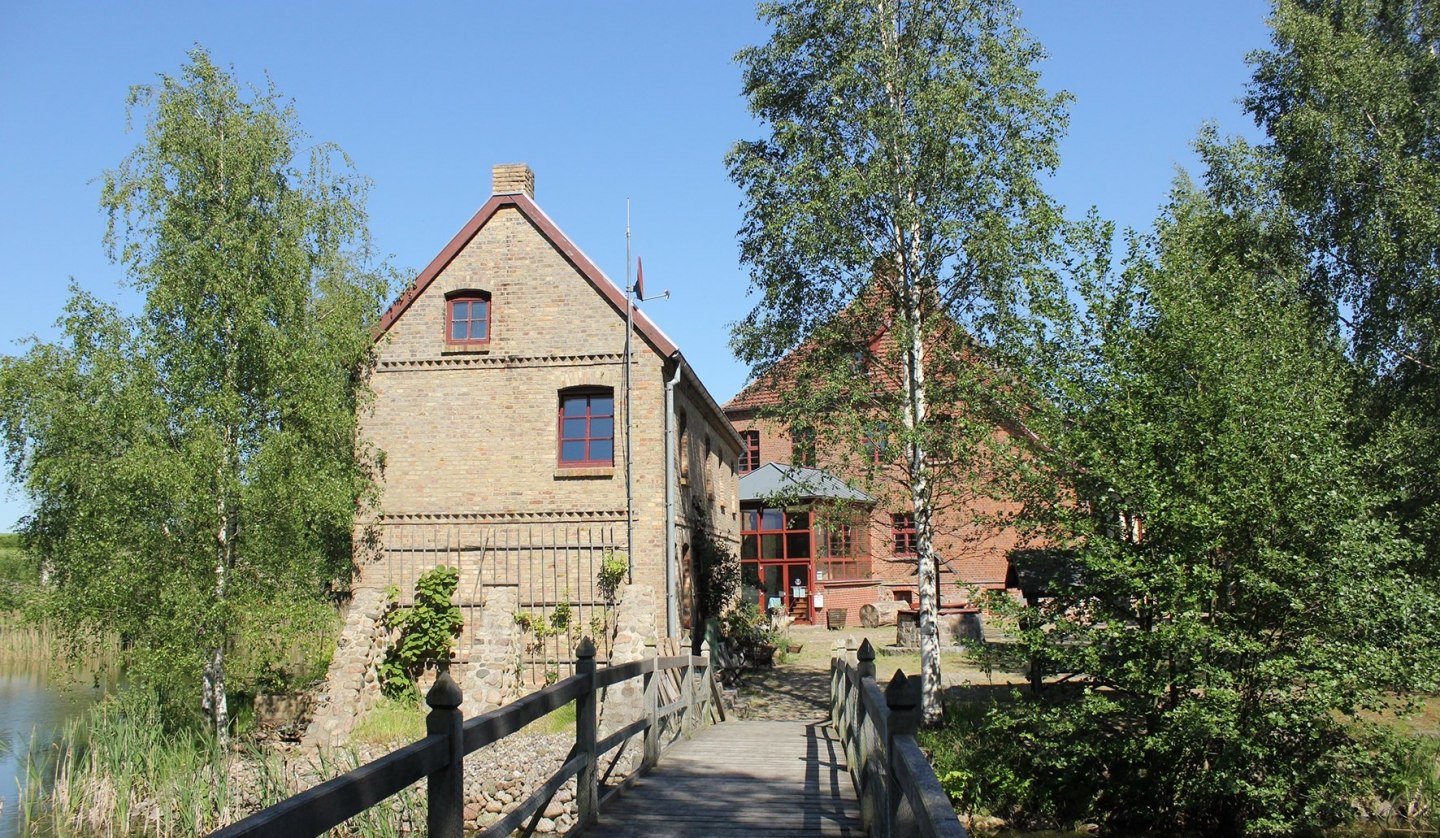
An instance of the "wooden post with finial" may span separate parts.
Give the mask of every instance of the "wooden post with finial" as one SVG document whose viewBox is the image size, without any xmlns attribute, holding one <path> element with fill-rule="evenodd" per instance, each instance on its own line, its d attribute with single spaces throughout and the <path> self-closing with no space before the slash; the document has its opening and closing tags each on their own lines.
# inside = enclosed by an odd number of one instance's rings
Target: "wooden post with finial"
<svg viewBox="0 0 1440 838">
<path fill-rule="evenodd" d="M 463 772 L 463 715 L 460 709 L 463 697 L 460 689 L 449 673 L 448 662 L 441 662 L 436 681 L 426 696 L 426 703 L 431 709 L 425 722 L 428 735 L 443 735 L 448 737 L 449 762 L 429 776 L 427 798 L 427 830 L 431 838 L 460 838 L 463 834 L 464 805 Z"/>
<path fill-rule="evenodd" d="M 884 691 L 889 712 L 886 748 L 886 785 L 891 794 L 886 806 L 887 834 L 893 836 L 911 836 L 920 834 L 917 819 L 918 815 L 908 804 L 894 767 L 896 750 L 895 739 L 900 736 L 913 737 L 918 730 L 920 718 L 920 693 L 921 681 L 920 677 L 908 678 L 898 669 Z"/>
<path fill-rule="evenodd" d="M 576 795 L 578 826 L 582 829 L 594 824 L 598 820 L 597 723 L 597 691 L 595 687 L 596 647 L 592 639 L 587 635 L 581 641 L 576 651 L 577 659 L 576 674 L 587 677 L 586 684 L 576 700 L 576 751 L 585 755 L 585 761 L 578 774 Z"/>
</svg>

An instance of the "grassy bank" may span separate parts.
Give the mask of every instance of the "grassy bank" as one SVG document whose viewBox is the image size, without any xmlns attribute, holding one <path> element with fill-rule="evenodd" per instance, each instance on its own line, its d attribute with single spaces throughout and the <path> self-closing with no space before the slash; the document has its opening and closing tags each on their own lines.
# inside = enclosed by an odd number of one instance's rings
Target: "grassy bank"
<svg viewBox="0 0 1440 838">
<path fill-rule="evenodd" d="M 67 836 L 113 835 L 188 836 L 211 831 L 358 766 L 361 760 L 349 751 L 315 757 L 258 748 L 219 749 L 211 737 L 191 730 L 165 731 L 152 703 L 128 693 L 98 705 L 66 728 L 56 745 L 32 750 L 26 757 L 27 793 L 20 803 L 27 833 Z M 424 820 L 420 789 L 413 788 L 355 818 L 330 834 L 374 838 L 400 835 Z"/>
</svg>

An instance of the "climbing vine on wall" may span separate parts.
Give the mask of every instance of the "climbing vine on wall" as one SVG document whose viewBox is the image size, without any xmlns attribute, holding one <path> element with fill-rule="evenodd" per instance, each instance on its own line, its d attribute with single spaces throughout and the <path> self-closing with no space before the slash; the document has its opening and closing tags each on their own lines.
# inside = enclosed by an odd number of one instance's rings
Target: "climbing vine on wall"
<svg viewBox="0 0 1440 838">
<path fill-rule="evenodd" d="M 385 616 L 385 625 L 398 633 L 379 667 L 379 677 L 383 693 L 390 696 L 414 695 L 416 682 L 426 666 L 449 657 L 463 625 L 460 609 L 450 602 L 458 584 L 458 569 L 446 566 L 437 566 L 420 577 L 416 584 L 414 604 L 408 607 L 393 607 Z M 398 592 L 391 589 L 392 607 Z"/>
<path fill-rule="evenodd" d="M 710 529 L 710 523 L 705 509 L 697 504 L 692 520 L 691 550 L 694 562 L 695 628 L 692 632 L 692 653 L 698 654 L 705 632 L 703 627 L 708 619 L 717 618 L 735 602 L 740 580 L 740 562 L 734 549 Z"/>
</svg>

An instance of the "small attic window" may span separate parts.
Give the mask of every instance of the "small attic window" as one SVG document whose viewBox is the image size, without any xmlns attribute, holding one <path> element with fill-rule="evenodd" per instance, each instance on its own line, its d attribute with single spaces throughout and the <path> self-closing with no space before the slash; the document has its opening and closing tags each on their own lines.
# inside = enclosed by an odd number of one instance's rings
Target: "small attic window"
<svg viewBox="0 0 1440 838">
<path fill-rule="evenodd" d="M 489 292 L 477 290 L 461 290 L 446 294 L 446 342 L 453 345 L 472 346 L 482 346 L 489 344 L 491 331 L 491 296 Z"/>
</svg>

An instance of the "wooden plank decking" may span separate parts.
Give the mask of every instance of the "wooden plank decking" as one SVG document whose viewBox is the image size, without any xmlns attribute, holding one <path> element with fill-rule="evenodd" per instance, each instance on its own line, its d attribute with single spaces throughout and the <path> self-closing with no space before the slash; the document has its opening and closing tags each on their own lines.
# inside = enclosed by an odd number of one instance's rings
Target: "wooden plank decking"
<svg viewBox="0 0 1440 838">
<path fill-rule="evenodd" d="M 769 836 L 864 836 L 858 806 L 840 742 L 827 721 L 737 721 L 702 728 L 690 741 L 678 743 L 662 757 L 657 767 L 599 813 L 599 823 L 584 834 L 617 838 L 707 836 L 762 838 Z"/>
</svg>

